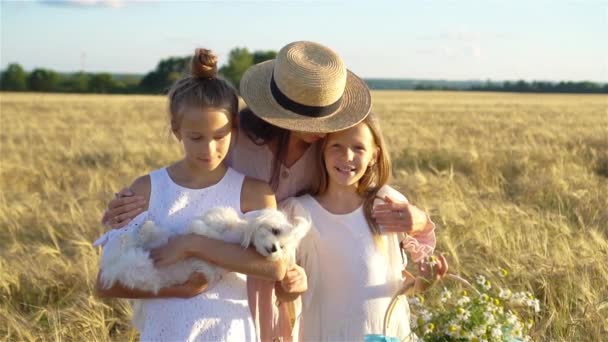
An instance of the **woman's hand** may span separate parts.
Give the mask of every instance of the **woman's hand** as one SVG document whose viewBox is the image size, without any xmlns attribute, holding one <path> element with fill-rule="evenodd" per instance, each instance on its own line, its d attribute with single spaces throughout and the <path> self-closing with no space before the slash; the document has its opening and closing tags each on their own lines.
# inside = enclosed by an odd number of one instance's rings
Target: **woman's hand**
<svg viewBox="0 0 608 342">
<path fill-rule="evenodd" d="M 123 188 L 119 193 L 115 194 L 115 198 L 110 201 L 101 221 L 104 226 L 114 229 L 121 228 L 125 226 L 134 218 L 142 212 L 143 212 L 146 205 L 145 199 L 141 196 L 135 196 L 133 192 L 128 188 Z"/>
<path fill-rule="evenodd" d="M 169 239 L 168 243 L 163 246 L 150 250 L 150 258 L 153 260 L 156 267 L 166 267 L 182 260 L 186 258 L 189 250 L 191 247 L 190 243 L 192 240 L 189 235 L 177 235 Z"/>
<path fill-rule="evenodd" d="M 375 206 L 372 215 L 378 225 L 382 226 L 385 232 L 406 233 L 412 236 L 415 236 L 425 231 L 426 231 L 429 220 L 428 215 L 422 210 L 406 202 L 394 202 L 386 195 L 384 199 L 385 203 L 379 204 Z"/>
<path fill-rule="evenodd" d="M 285 276 L 280 283 L 282 288 L 285 293 L 298 293 L 298 294 L 306 292 L 308 288 L 307 277 L 304 269 L 298 265 L 294 265 L 292 268 L 287 271 Z"/>
</svg>

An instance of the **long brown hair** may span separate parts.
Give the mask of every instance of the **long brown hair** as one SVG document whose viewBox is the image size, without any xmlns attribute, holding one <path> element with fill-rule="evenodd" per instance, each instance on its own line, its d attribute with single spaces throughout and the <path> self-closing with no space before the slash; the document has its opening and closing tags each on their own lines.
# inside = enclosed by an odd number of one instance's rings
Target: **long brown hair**
<svg viewBox="0 0 608 342">
<path fill-rule="evenodd" d="M 378 149 L 376 160 L 369 163 L 367 169 L 357 185 L 357 194 L 361 196 L 364 200 L 363 205 L 364 213 L 372 234 L 376 237 L 381 235 L 380 227 L 375 222 L 372 217 L 373 204 L 377 196 L 379 190 L 388 183 L 391 173 L 391 161 L 381 131 L 380 124 L 377 117 L 374 113 L 370 113 L 359 125 L 364 124 L 369 128 L 372 134 L 376 148 Z M 318 163 L 321 170 L 319 180 L 312 191 L 313 195 L 321 195 L 327 191 L 329 183 L 329 176 L 326 167 L 323 150 L 325 150 L 328 138 L 326 137 L 320 147 Z"/>
<path fill-rule="evenodd" d="M 271 170 L 271 177 L 269 182 L 274 192 L 276 192 L 279 185 L 281 164 L 284 164 L 287 156 L 287 149 L 291 131 L 271 124 L 261 119 L 249 108 L 244 108 L 239 113 L 239 125 L 250 139 L 257 145 L 266 145 L 272 142 L 276 141 L 277 149 L 273 159 Z"/>
</svg>

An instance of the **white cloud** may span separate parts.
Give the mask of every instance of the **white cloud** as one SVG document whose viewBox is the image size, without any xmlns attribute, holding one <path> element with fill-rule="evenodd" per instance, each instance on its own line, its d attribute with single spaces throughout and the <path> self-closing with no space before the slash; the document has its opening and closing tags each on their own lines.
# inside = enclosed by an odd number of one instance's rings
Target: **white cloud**
<svg viewBox="0 0 608 342">
<path fill-rule="evenodd" d="M 513 38 L 511 34 L 495 32 L 488 32 L 470 31 L 467 27 L 462 26 L 456 27 L 440 32 L 429 34 L 418 35 L 418 40 L 429 41 L 446 41 L 455 42 L 457 41 L 462 42 L 485 41 L 490 41 L 503 40 Z"/>
<path fill-rule="evenodd" d="M 416 49 L 415 52 L 420 55 L 441 57 L 463 59 L 482 59 L 484 56 L 482 47 L 479 42 L 465 43 L 453 42 L 424 48 Z"/>
<path fill-rule="evenodd" d="M 74 7 L 102 7 L 119 8 L 123 7 L 128 3 L 124 0 L 41 0 L 40 2 L 44 4 L 51 5 L 63 6 Z"/>
</svg>

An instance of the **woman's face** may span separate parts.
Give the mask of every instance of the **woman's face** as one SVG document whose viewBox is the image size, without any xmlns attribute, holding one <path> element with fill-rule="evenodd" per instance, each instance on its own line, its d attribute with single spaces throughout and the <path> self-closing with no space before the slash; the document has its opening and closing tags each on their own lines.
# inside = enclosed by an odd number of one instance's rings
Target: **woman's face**
<svg viewBox="0 0 608 342">
<path fill-rule="evenodd" d="M 323 155 L 329 178 L 329 184 L 333 183 L 337 185 L 346 186 L 357 185 L 359 180 L 362 178 L 370 164 L 376 162 L 378 151 L 371 131 L 366 124 L 362 123 L 351 128 L 341 131 L 329 134 L 326 139 Z"/>
<path fill-rule="evenodd" d="M 297 131 L 293 131 L 292 130 L 291 135 L 295 138 L 306 143 L 311 144 L 319 140 L 324 138 L 327 134 L 323 133 L 312 133 Z"/>
<path fill-rule="evenodd" d="M 178 130 L 174 132 L 176 136 L 182 143 L 185 154 L 185 160 L 192 165 L 203 170 L 211 171 L 216 169 L 222 162 L 227 155 L 230 145 L 232 130 L 232 123 L 228 114 L 221 110 L 213 108 L 209 108 L 201 110 L 200 108 L 190 108 L 185 110 Z"/>
</svg>

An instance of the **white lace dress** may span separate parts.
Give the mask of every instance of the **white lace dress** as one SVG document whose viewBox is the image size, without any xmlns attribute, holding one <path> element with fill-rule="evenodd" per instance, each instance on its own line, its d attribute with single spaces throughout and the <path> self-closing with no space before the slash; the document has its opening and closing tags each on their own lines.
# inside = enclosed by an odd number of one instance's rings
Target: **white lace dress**
<svg viewBox="0 0 608 342">
<path fill-rule="evenodd" d="M 224 275 L 222 279 L 214 286 L 200 295 L 187 299 L 176 298 L 148 299 L 142 300 L 145 316 L 140 331 L 141 341 L 257 341 L 255 328 L 248 305 L 246 282 L 246 275 L 231 272 Z M 229 168 L 223 178 L 215 185 L 202 189 L 191 189 L 180 186 L 173 182 L 165 168 L 151 172 L 151 192 L 148 211 L 141 214 L 123 229 L 131 229 L 147 220 L 153 220 L 160 226 L 171 230 L 176 234 L 185 229 L 193 218 L 202 214 L 210 208 L 220 206 L 233 207 L 240 213 L 240 197 L 244 176 L 233 169 Z M 112 230 L 97 241 L 97 244 L 104 244 L 105 239 L 110 239 L 122 230 Z"/>
</svg>

